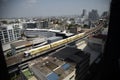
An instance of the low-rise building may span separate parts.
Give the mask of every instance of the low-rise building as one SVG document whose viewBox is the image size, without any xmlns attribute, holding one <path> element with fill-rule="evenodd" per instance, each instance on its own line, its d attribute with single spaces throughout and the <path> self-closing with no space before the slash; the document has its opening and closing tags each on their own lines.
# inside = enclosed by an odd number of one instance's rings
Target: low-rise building
<svg viewBox="0 0 120 80">
<path fill-rule="evenodd" d="M 95 35 L 89 38 L 88 40 L 88 44 L 93 50 L 103 53 L 105 43 L 107 36 L 106 35 L 98 34 L 99 35 Z"/>
<path fill-rule="evenodd" d="M 27 37 L 35 37 L 42 36 L 47 37 L 51 37 L 55 36 L 55 33 L 48 31 L 48 29 L 28 29 L 24 30 L 24 35 Z"/>
<path fill-rule="evenodd" d="M 81 31 L 81 27 L 78 27 L 74 26 L 69 28 L 70 33 L 75 33 L 75 34 Z"/>
<path fill-rule="evenodd" d="M 32 62 L 29 63 L 29 68 L 28 69 L 30 73 L 32 73 L 38 80 L 81 80 L 81 79 L 84 80 L 86 78 L 86 75 L 88 74 L 89 62 L 90 61 L 90 55 L 81 51 L 75 48 L 68 47 L 63 49 L 63 50 L 61 50 L 52 55 L 47 57 L 41 58 L 40 59 L 37 59 Z M 22 74 L 26 74 L 23 72 L 23 70 L 21 71 L 22 72 Z M 61 55 L 61 56 L 57 56 L 57 55 Z M 62 56 L 61 54 L 63 54 Z M 29 80 L 29 79 L 26 79 Z M 71 49 L 71 50 L 70 50 Z M 69 50 L 69 51 L 68 50 Z M 64 51 L 65 51 L 65 52 Z M 72 52 L 71 51 L 72 51 Z M 64 53 L 63 53 L 64 52 Z M 68 55 L 69 55 L 69 56 Z"/>
<path fill-rule="evenodd" d="M 37 21 L 37 26 L 39 29 L 43 29 L 48 28 L 48 21 L 39 21 L 38 23 Z"/>
<path fill-rule="evenodd" d="M 28 47 L 32 45 L 32 43 L 27 41 L 26 41 L 21 40 L 13 43 L 11 43 L 11 50 L 12 54 L 17 54 L 15 53 L 21 52 L 26 50 L 26 47 Z"/>
<path fill-rule="evenodd" d="M 47 42 L 45 38 L 41 38 L 40 37 L 36 38 L 32 39 L 32 38 L 28 40 L 29 39 L 25 40 L 21 40 L 14 42 L 10 44 L 11 48 L 12 54 L 21 53 L 27 50 L 34 48 L 39 47 L 45 44 L 47 44 Z"/>
</svg>

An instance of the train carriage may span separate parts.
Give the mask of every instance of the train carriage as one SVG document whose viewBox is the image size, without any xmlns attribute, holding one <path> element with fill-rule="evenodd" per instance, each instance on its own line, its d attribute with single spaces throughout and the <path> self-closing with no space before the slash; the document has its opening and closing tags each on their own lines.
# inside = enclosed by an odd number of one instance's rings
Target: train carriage
<svg viewBox="0 0 120 80">
<path fill-rule="evenodd" d="M 79 39 L 85 35 L 85 33 L 79 33 L 78 36 Z"/>
<path fill-rule="evenodd" d="M 30 55 L 34 55 L 39 53 L 40 55 L 40 53 L 50 49 L 50 45 L 48 44 L 49 45 L 45 45 L 38 48 L 32 49 L 28 51 L 25 51 L 24 56 L 25 54 L 25 58 L 26 57 Z"/>
<path fill-rule="evenodd" d="M 64 45 L 65 44 L 67 44 L 67 40 L 66 39 L 62 39 L 62 40 L 57 41 L 50 44 L 51 46 L 51 48 L 53 48 Z"/>
<path fill-rule="evenodd" d="M 79 36 L 77 35 L 73 35 L 75 36 L 72 36 L 68 38 L 67 39 L 68 43 L 69 43 L 78 39 L 79 39 Z"/>
</svg>

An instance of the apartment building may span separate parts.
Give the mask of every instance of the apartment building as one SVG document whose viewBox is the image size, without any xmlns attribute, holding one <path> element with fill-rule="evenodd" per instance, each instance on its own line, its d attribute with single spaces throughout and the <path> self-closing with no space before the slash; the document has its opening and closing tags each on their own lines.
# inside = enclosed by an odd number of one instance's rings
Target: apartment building
<svg viewBox="0 0 120 80">
<path fill-rule="evenodd" d="M 12 41 L 17 40 L 21 37 L 21 33 L 22 25 L 16 24 L 9 24 L 7 25 L 1 25 L 0 28 L 0 36 L 1 42 L 2 44 L 7 43 Z"/>
</svg>

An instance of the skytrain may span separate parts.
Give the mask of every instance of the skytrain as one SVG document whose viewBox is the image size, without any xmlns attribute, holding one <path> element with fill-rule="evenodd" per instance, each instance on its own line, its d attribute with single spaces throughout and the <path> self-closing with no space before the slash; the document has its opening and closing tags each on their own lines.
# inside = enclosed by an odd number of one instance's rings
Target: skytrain
<svg viewBox="0 0 120 80">
<path fill-rule="evenodd" d="M 98 31 L 101 27 L 102 29 L 101 25 L 100 27 L 96 27 L 83 33 L 80 33 L 76 35 L 69 37 L 68 38 L 57 41 L 43 46 L 29 50 L 24 52 L 24 56 L 26 57 L 36 55 L 37 54 L 42 55 L 43 53 L 43 52 L 56 48 L 67 44 L 71 42 L 75 41 L 88 35 L 96 31 L 97 29 Z"/>
<path fill-rule="evenodd" d="M 45 51 L 59 47 L 69 43 L 78 39 L 82 37 L 82 35 L 83 37 L 85 33 L 82 33 L 69 37 L 68 38 L 57 41 L 43 46 L 29 50 L 24 52 L 24 56 L 26 57 L 34 55 L 39 54 Z"/>
</svg>

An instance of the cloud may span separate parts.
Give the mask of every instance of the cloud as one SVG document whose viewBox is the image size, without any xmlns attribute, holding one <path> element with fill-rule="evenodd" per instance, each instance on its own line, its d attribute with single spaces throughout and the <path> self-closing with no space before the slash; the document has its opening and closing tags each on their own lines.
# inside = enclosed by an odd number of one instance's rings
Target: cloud
<svg viewBox="0 0 120 80">
<path fill-rule="evenodd" d="M 32 4 L 37 3 L 37 0 L 27 0 L 28 3 Z"/>
<path fill-rule="evenodd" d="M 23 6 L 26 10 L 27 9 L 34 7 L 34 5 L 39 1 L 37 0 L 24 0 L 26 1 L 22 4 L 22 8 Z"/>
</svg>

